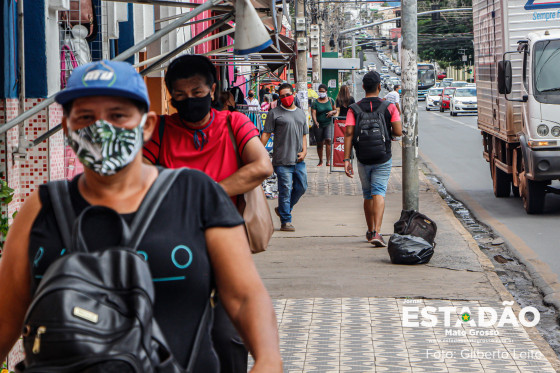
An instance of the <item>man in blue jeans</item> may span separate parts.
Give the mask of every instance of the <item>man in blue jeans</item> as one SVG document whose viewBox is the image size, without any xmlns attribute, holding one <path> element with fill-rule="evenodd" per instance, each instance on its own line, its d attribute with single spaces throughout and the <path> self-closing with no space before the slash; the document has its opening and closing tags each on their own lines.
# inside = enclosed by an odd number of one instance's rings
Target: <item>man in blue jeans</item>
<svg viewBox="0 0 560 373">
<path fill-rule="evenodd" d="M 291 213 L 294 206 L 305 192 L 307 188 L 307 174 L 304 160 L 307 153 L 307 136 L 309 132 L 304 111 L 296 106 L 294 100 L 293 87 L 288 83 L 284 83 L 279 88 L 279 97 L 281 104 L 268 112 L 261 140 L 264 145 L 267 143 L 272 133 L 274 133 L 273 152 L 273 158 L 272 163 L 278 179 L 278 189 L 279 193 L 278 206 L 275 210 L 281 221 L 281 230 L 291 232 L 295 231 L 292 221 Z"/>
</svg>

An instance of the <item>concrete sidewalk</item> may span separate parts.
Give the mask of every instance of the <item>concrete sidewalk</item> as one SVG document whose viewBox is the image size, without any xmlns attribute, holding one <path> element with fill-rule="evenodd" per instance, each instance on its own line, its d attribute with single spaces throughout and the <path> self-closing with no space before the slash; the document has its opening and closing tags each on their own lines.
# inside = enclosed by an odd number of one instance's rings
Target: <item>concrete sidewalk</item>
<svg viewBox="0 0 560 373">
<path fill-rule="evenodd" d="M 307 160 L 309 189 L 294 210 L 294 233 L 276 231 L 267 252 L 254 256 L 258 269 L 274 301 L 278 319 L 285 372 L 334 372 L 345 371 L 368 372 L 549 372 L 560 371 L 560 363 L 552 350 L 535 329 L 507 322 L 501 327 L 497 322 L 484 328 L 478 324 L 481 307 L 493 307 L 499 320 L 506 315 L 511 303 L 516 316 L 520 310 L 495 273 L 492 264 L 437 193 L 436 189 L 421 174 L 420 211 L 436 221 L 438 228 L 436 252 L 429 264 L 416 266 L 391 265 L 386 248 L 375 248 L 365 241 L 366 226 L 363 216 L 361 190 L 358 178 L 350 179 L 342 173 L 329 173 L 325 166 L 318 168 L 315 149 L 311 146 Z M 382 233 L 387 242 L 401 211 L 401 148 L 394 143 L 393 171 L 389 183 Z M 429 326 L 408 326 L 409 322 L 431 321 L 419 315 L 424 308 L 437 321 Z M 281 224 L 273 212 L 277 230 Z M 271 209 L 276 206 L 277 200 L 270 200 Z"/>
</svg>

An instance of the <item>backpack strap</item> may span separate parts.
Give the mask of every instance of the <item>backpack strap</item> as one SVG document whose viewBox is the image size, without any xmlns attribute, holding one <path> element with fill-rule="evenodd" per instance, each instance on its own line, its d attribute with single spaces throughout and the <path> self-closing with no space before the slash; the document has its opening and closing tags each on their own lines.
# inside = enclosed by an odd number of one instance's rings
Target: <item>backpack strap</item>
<svg viewBox="0 0 560 373">
<path fill-rule="evenodd" d="M 158 157 L 157 157 L 155 165 L 157 166 L 161 165 L 160 160 L 161 156 L 161 152 L 163 145 L 163 139 L 165 124 L 165 117 L 164 115 L 160 115 L 160 120 L 158 128 L 159 140 Z"/>
<path fill-rule="evenodd" d="M 198 326 L 192 348 L 188 363 L 186 368 L 185 373 L 190 373 L 194 372 L 195 365 L 200 348 L 201 342 L 202 342 L 205 330 L 205 326 L 210 322 L 212 309 L 210 300 L 207 301 L 204 311 Z"/>
<path fill-rule="evenodd" d="M 353 104 L 348 107 L 354 112 L 355 122 L 354 135 L 353 133 L 352 143 L 354 144 L 360 132 L 360 117 L 364 112 L 361 108 L 357 102 Z"/>
<path fill-rule="evenodd" d="M 127 245 L 134 249 L 136 249 L 147 230 L 161 203 L 167 194 L 181 170 L 182 169 L 165 169 L 159 168 L 159 175 L 150 188 L 135 215 L 134 219 L 131 224 L 131 242 Z"/>
<path fill-rule="evenodd" d="M 53 208 L 57 224 L 66 250 L 69 251 L 72 249 L 72 231 L 75 219 L 76 219 L 75 213 L 70 198 L 70 194 L 67 180 L 58 180 L 47 184 L 47 187 Z"/>
<path fill-rule="evenodd" d="M 385 110 L 391 105 L 391 102 L 384 100 L 381 104 L 376 110 L 376 112 L 382 115 L 384 115 Z M 391 139 L 391 135 L 388 128 L 388 122 L 387 124 L 385 120 L 385 132 L 387 136 L 387 139 Z"/>
</svg>

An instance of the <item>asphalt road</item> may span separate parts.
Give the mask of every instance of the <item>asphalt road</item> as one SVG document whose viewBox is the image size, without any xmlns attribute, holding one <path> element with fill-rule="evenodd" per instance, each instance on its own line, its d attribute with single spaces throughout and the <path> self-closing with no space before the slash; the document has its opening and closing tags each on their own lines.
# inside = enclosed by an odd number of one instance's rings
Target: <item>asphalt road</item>
<svg viewBox="0 0 560 373">
<path fill-rule="evenodd" d="M 556 275 L 560 275 L 560 256 L 558 231 L 560 212 L 560 196 L 549 194 L 546 198 L 546 206 L 545 213 L 541 215 L 526 215 L 521 198 L 496 198 L 493 193 L 489 164 L 482 157 L 482 140 L 480 132 L 477 128 L 477 115 L 468 115 L 451 118 L 447 110 L 444 114 L 437 111 L 426 112 L 424 102 L 419 102 L 419 144 L 421 156 L 426 163 L 443 182 L 449 192 L 459 199 L 485 223 L 498 232 L 504 234 L 510 243 L 525 244 L 535 252 L 540 260 L 548 264 L 550 268 Z"/>
<path fill-rule="evenodd" d="M 489 164 L 484 159 L 482 153 L 482 138 L 477 126 L 477 115 L 467 114 L 451 117 L 448 112 L 425 111 L 425 101 L 420 101 L 418 105 L 419 119 L 419 146 L 421 159 L 443 183 L 448 191 L 457 199 L 464 203 L 477 218 L 501 236 L 530 262 L 540 261 L 535 267 L 542 277 L 551 282 L 557 281 L 560 276 L 560 239 L 558 235 L 560 212 L 560 195 L 547 194 L 545 212 L 541 215 L 526 215 L 521 198 L 496 198 L 493 193 Z M 382 65 L 373 53 L 366 53 L 367 60 L 364 65 L 375 62 L 379 71 Z M 357 100 L 361 99 L 364 94 L 361 88 L 361 74 L 356 74 Z M 388 92 L 382 91 L 380 95 L 382 97 Z M 557 181 L 553 185 L 560 186 Z"/>
</svg>

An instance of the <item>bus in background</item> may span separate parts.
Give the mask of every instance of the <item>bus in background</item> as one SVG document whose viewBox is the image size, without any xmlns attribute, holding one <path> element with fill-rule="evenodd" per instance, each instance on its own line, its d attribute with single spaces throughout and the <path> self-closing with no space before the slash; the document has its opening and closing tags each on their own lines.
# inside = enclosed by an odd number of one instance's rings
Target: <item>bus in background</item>
<svg viewBox="0 0 560 373">
<path fill-rule="evenodd" d="M 418 100 L 425 100 L 426 98 L 427 91 L 435 85 L 436 81 L 436 77 L 435 66 L 432 64 L 424 63 L 420 63 L 417 65 L 418 71 Z"/>
</svg>

